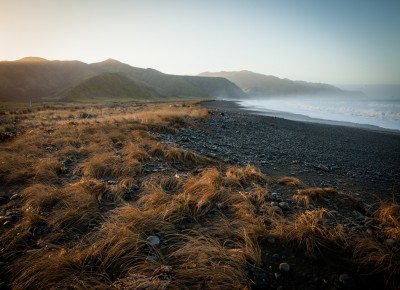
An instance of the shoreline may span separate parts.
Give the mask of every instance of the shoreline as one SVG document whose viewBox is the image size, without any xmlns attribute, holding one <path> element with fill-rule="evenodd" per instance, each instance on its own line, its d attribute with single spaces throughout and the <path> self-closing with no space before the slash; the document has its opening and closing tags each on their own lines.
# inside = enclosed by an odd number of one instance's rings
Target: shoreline
<svg viewBox="0 0 400 290">
<path fill-rule="evenodd" d="M 330 186 L 349 192 L 353 192 L 373 202 L 383 199 L 389 200 L 395 197 L 400 200 L 399 184 L 400 178 L 400 135 L 362 128 L 294 121 L 276 117 L 264 116 L 250 110 L 245 110 L 234 102 L 220 101 L 207 101 L 200 104 L 213 111 L 211 119 L 199 121 L 195 128 L 187 128 L 176 134 L 163 134 L 167 140 L 185 148 L 225 162 L 256 165 L 266 174 L 270 176 L 295 176 L 309 185 L 323 187 Z"/>
<path fill-rule="evenodd" d="M 362 129 L 385 133 L 400 135 L 400 130 L 393 129 L 381 127 L 374 125 L 349 122 L 324 119 L 310 117 L 306 115 L 299 114 L 282 111 L 278 111 L 270 110 L 266 111 L 260 109 L 247 107 L 240 104 L 240 100 L 219 100 L 215 101 L 204 101 L 207 102 L 227 102 L 227 104 L 222 106 L 219 104 L 217 104 L 225 109 L 236 111 L 242 111 L 263 116 L 273 117 L 280 118 L 293 121 L 309 123 L 329 125 L 336 126 L 344 126 L 346 127 Z"/>
</svg>

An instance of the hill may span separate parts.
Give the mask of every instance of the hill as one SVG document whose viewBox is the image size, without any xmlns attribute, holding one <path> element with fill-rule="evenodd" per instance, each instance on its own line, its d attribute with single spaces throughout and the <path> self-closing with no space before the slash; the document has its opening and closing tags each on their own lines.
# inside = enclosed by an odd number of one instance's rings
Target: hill
<svg viewBox="0 0 400 290">
<path fill-rule="evenodd" d="M 221 77 L 229 80 L 237 85 L 246 93 L 251 96 L 261 96 L 284 95 L 334 94 L 340 94 L 345 92 L 340 89 L 327 84 L 311 83 L 300 81 L 294 81 L 287 79 L 281 79 L 277 77 L 269 75 L 265 75 L 244 70 L 245 71 L 221 72 L 206 72 L 199 74 L 199 76 L 212 77 Z"/>
<path fill-rule="evenodd" d="M 106 100 L 110 98 L 114 100 L 122 101 L 132 99 L 151 99 L 156 98 L 159 96 L 149 88 L 147 88 L 124 76 L 114 73 L 105 73 L 90 78 L 82 82 L 68 92 L 63 100 L 68 101 L 85 101 Z"/>
<path fill-rule="evenodd" d="M 203 98 L 230 97 L 239 98 L 245 95 L 236 85 L 225 79 L 219 78 L 207 78 L 196 76 L 185 76 L 165 74 L 153 69 L 138 68 L 110 59 L 99 63 L 89 64 L 78 61 L 51 61 L 36 57 L 29 57 L 14 61 L 0 61 L 0 100 L 7 101 L 21 101 L 72 100 L 79 101 L 101 97 L 104 100 L 108 98 L 149 99 L 186 97 Z"/>
</svg>

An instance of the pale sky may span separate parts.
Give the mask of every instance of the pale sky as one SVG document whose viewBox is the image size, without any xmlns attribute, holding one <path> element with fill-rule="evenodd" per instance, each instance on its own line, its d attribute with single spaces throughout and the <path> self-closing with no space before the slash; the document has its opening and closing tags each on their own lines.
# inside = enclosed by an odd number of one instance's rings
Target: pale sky
<svg viewBox="0 0 400 290">
<path fill-rule="evenodd" d="M 206 71 L 219 71 L 248 70 L 289 79 L 336 84 L 357 84 L 400 83 L 400 0 L 394 0 L 270 0 L 251 1 L 227 0 L 70 0 L 0 0 L 0 60 L 15 60 L 27 56 L 37 56 L 53 60 L 78 60 L 90 63 L 113 58 L 137 67 L 153 68 L 166 73 L 194 75 Z"/>
</svg>

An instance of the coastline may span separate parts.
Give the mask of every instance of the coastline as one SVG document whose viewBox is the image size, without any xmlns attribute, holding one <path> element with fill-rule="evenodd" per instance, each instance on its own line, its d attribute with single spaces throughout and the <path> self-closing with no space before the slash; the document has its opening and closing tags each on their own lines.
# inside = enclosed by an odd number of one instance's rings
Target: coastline
<svg viewBox="0 0 400 290">
<path fill-rule="evenodd" d="M 391 129 L 369 124 L 364 124 L 349 122 L 324 119 L 310 117 L 306 115 L 292 113 L 288 112 L 280 111 L 269 110 L 267 111 L 255 108 L 252 108 L 241 105 L 239 100 L 229 101 L 224 100 L 222 101 L 213 101 L 218 103 L 217 107 L 220 107 L 232 111 L 246 111 L 250 113 L 264 116 L 280 118 L 293 121 L 312 123 L 323 124 L 328 125 L 341 126 L 364 129 L 369 130 L 400 135 L 400 130 Z M 220 102 L 228 102 L 224 105 L 220 104 Z"/>
<path fill-rule="evenodd" d="M 166 134 L 164 138 L 183 147 L 222 161 L 241 164 L 254 164 L 269 176 L 294 176 L 299 178 L 307 184 L 315 186 L 332 186 L 342 190 L 355 193 L 375 202 L 381 199 L 400 198 L 399 188 L 400 172 L 400 135 L 385 131 L 373 130 L 364 128 L 296 121 L 275 117 L 260 115 L 257 111 L 245 110 L 234 102 L 224 101 L 202 101 L 203 106 L 213 111 L 211 119 L 198 121 L 197 128 L 188 128 L 176 134 Z"/>
</svg>

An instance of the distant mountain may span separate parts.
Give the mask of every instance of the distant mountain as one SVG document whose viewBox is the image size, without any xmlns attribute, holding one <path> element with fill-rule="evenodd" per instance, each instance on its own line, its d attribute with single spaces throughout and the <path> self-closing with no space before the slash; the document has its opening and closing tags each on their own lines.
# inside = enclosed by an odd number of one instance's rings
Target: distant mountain
<svg viewBox="0 0 400 290">
<path fill-rule="evenodd" d="M 311 83 L 300 81 L 294 81 L 287 79 L 281 79 L 275 76 L 265 75 L 244 70 L 245 71 L 223 72 L 206 72 L 199 74 L 199 76 L 212 77 L 222 77 L 227 79 L 239 86 L 244 92 L 250 96 L 255 96 L 260 97 L 264 96 L 285 95 L 299 95 L 322 94 L 341 94 L 345 92 L 338 88 L 327 84 Z"/>
<path fill-rule="evenodd" d="M 78 61 L 51 61 L 36 57 L 28 57 L 15 61 L 0 61 L 0 100 L 19 101 L 73 100 L 78 101 L 103 99 L 101 100 L 140 99 L 160 99 L 185 97 L 206 98 L 227 97 L 240 98 L 245 96 L 242 90 L 228 80 L 221 78 L 208 78 L 196 76 L 184 76 L 164 74 L 153 69 L 144 69 L 131 66 L 112 59 L 98 63 L 88 64 Z"/>
</svg>

